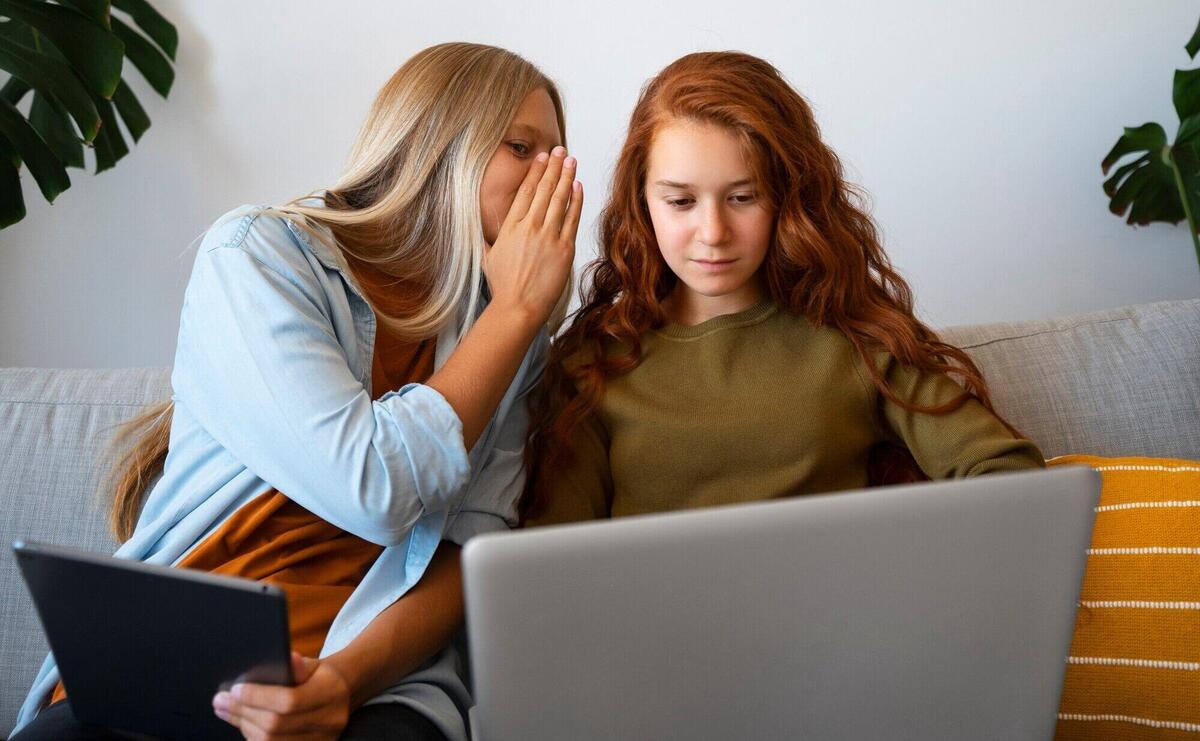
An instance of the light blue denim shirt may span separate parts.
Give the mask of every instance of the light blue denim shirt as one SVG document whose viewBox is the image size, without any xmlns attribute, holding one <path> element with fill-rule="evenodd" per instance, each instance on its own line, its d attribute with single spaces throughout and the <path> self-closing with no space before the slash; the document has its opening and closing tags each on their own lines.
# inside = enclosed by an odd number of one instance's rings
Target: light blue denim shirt
<svg viewBox="0 0 1200 741">
<path fill-rule="evenodd" d="M 516 502 L 523 483 L 522 452 L 528 421 L 525 398 L 542 373 L 548 338 L 545 329 L 537 336 L 492 420 L 471 452 L 465 449 L 460 420 L 441 394 L 423 384 L 409 384 L 372 402 L 370 390 L 376 319 L 360 288 L 327 246 L 287 220 L 246 205 L 221 217 L 202 239 L 185 295 L 172 378 L 174 412 L 164 473 L 148 494 L 133 535 L 115 555 L 157 564 L 175 564 L 238 509 L 272 487 L 334 526 L 386 547 L 333 622 L 320 656 L 339 651 L 420 579 L 442 539 L 461 544 L 477 533 L 505 529 L 516 524 Z M 471 702 L 466 684 L 461 640 L 456 642 L 374 702 L 403 702 L 427 714 L 453 741 L 466 738 L 464 715 Z M 15 732 L 36 716 L 60 676 L 49 655 L 20 711 Z M 458 322 L 437 338 L 435 367 L 441 367 L 458 342 Z"/>
</svg>

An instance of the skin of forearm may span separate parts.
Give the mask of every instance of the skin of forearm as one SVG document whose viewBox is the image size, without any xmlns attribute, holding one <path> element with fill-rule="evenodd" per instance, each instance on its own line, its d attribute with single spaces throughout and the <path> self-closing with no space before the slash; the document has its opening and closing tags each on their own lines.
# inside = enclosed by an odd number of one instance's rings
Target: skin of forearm
<svg viewBox="0 0 1200 741">
<path fill-rule="evenodd" d="M 445 363 L 425 384 L 441 394 L 454 410 L 462 422 L 465 448 L 472 449 L 513 379 L 534 337 L 544 321 L 533 312 L 517 306 L 509 306 L 493 303 L 488 305 Z"/>
<path fill-rule="evenodd" d="M 448 643 L 464 620 L 460 548 L 452 543 L 441 543 L 422 579 L 403 597 L 379 614 L 346 648 L 326 658 L 349 684 L 351 711 L 400 681 Z M 544 322 L 535 312 L 520 306 L 494 302 L 488 305 L 445 363 L 426 383 L 444 397 L 462 421 L 465 446 L 469 449 L 475 444 L 516 374 L 532 340 Z"/>
<path fill-rule="evenodd" d="M 461 625 L 464 617 L 460 547 L 448 542 L 442 542 L 424 575 L 410 591 L 381 613 L 347 647 L 327 658 L 349 684 L 351 711 L 400 681 L 446 645 Z"/>
</svg>

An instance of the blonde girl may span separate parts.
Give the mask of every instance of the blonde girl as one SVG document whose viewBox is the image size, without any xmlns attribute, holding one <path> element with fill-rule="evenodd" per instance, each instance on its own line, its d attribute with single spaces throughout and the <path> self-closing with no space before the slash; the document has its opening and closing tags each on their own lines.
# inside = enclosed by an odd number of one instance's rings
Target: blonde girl
<svg viewBox="0 0 1200 741">
<path fill-rule="evenodd" d="M 406 62 L 381 90 L 357 139 L 346 174 L 329 189 L 278 208 L 242 207 L 216 220 L 198 250 L 182 310 L 170 401 L 146 413 L 127 432 L 135 444 L 117 467 L 113 519 L 123 558 L 232 574 L 280 585 L 288 596 L 295 687 L 245 684 L 213 696 L 213 712 L 250 738 L 467 738 L 463 713 L 470 704 L 456 632 L 462 618 L 458 547 L 474 534 L 513 526 L 522 482 L 521 451 L 527 427 L 525 397 L 540 374 L 549 321 L 568 284 L 582 200 L 574 159 L 566 156 L 563 108 L 555 85 L 529 63 L 504 49 L 455 42 L 425 49 Z M 54 661 L 49 656 L 20 713 L 16 739 L 90 737 L 71 715 Z"/>
</svg>

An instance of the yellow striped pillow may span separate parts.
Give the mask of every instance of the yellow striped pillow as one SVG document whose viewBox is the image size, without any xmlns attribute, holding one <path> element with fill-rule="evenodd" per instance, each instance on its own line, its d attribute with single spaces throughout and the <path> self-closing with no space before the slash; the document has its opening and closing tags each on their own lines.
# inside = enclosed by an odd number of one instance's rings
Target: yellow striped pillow
<svg viewBox="0 0 1200 741">
<path fill-rule="evenodd" d="M 1200 741 L 1200 462 L 1150 458 L 1104 458 L 1076 455 L 1053 458 L 1049 465 L 1084 464 L 1102 473 L 1103 486 L 1094 526 L 1060 706 L 1056 740 L 1103 739 L 1181 739 Z"/>
</svg>

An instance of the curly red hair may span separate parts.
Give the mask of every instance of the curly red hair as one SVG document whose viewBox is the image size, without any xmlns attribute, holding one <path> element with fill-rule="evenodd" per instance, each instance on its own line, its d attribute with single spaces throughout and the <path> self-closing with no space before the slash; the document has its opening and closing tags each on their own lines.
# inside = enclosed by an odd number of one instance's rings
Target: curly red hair
<svg viewBox="0 0 1200 741">
<path fill-rule="evenodd" d="M 965 352 L 942 341 L 914 316 L 912 290 L 894 269 L 881 246 L 878 230 L 866 211 L 862 192 L 844 180 L 840 160 L 822 140 L 810 106 L 769 62 L 739 52 L 705 52 L 686 55 L 666 67 L 642 89 L 614 172 L 610 198 L 601 215 L 600 257 L 589 266 L 590 285 L 570 326 L 553 345 L 534 409 L 527 455 L 529 478 L 521 509 L 525 516 L 535 514 L 546 492 L 549 476 L 563 461 L 572 429 L 600 406 L 606 380 L 630 372 L 640 363 L 642 334 L 666 324 L 663 302 L 678 282 L 658 250 L 644 191 L 649 156 L 656 130 L 674 120 L 720 125 L 738 138 L 759 189 L 774 213 L 774 231 L 762 268 L 769 297 L 784 311 L 842 331 L 857 350 L 883 396 L 906 409 L 933 414 L 950 413 L 974 397 L 994 413 L 983 375 Z M 894 394 L 870 354 L 884 349 L 901 362 L 926 371 L 959 376 L 965 391 L 960 397 L 937 407 L 917 407 Z"/>
</svg>

